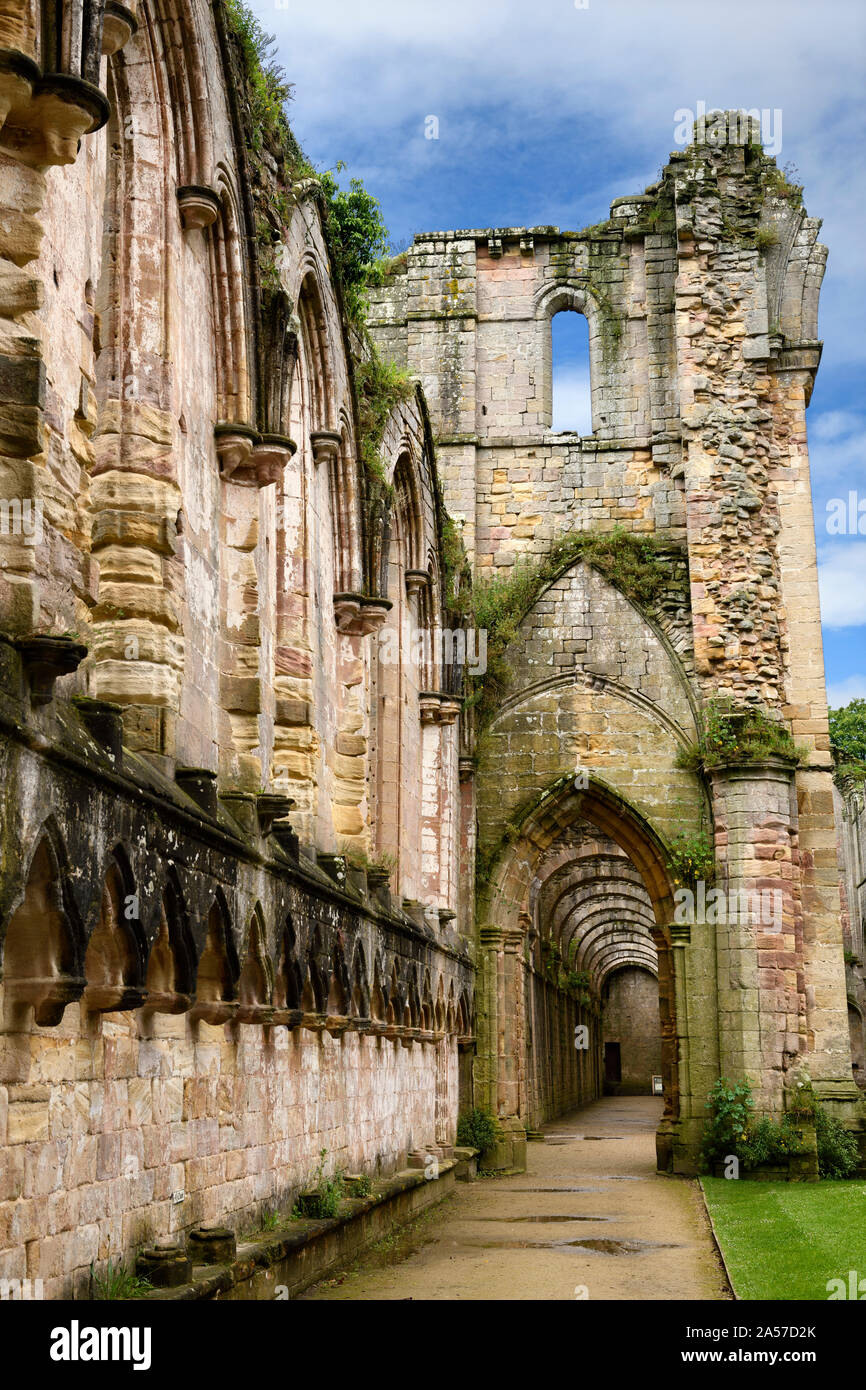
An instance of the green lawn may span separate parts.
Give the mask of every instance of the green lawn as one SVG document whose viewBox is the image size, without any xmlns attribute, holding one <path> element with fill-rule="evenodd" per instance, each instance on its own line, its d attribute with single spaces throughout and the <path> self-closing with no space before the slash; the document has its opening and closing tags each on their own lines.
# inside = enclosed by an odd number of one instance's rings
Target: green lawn
<svg viewBox="0 0 866 1390">
<path fill-rule="evenodd" d="M 866 1185 L 860 1180 L 824 1180 L 814 1183 L 761 1182 L 704 1178 L 702 1183 L 713 1222 L 736 1293 L 743 1299 L 793 1300 L 828 1300 L 827 1281 L 843 1278 L 847 1291 L 851 1269 L 864 1281 L 861 1297 L 866 1297 Z"/>
</svg>

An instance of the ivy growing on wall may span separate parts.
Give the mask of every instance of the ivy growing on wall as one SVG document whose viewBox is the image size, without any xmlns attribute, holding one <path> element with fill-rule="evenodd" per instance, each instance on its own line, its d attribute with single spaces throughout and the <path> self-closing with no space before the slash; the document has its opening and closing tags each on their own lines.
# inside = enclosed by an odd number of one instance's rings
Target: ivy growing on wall
<svg viewBox="0 0 866 1390">
<path fill-rule="evenodd" d="M 782 724 L 757 708 L 740 706 L 727 697 L 718 697 L 708 701 L 701 716 L 699 736 L 696 743 L 678 755 L 678 766 L 699 770 L 730 763 L 760 762 L 770 757 L 776 757 L 795 765 L 805 757 L 807 750 L 796 744 L 789 730 Z"/>
<path fill-rule="evenodd" d="M 671 590 L 684 586 L 671 559 L 670 545 L 663 546 L 653 538 L 637 536 L 618 527 L 610 533 L 574 532 L 555 540 L 544 557 L 519 559 L 506 575 L 479 580 L 462 598 L 463 613 L 471 624 L 487 633 L 487 672 L 475 678 L 468 702 L 476 707 L 479 723 L 484 724 L 495 712 L 512 678 L 506 658 L 507 647 L 514 639 L 525 616 L 545 588 L 571 564 L 580 559 L 599 571 L 627 596 L 643 607 L 651 607 Z"/>
</svg>

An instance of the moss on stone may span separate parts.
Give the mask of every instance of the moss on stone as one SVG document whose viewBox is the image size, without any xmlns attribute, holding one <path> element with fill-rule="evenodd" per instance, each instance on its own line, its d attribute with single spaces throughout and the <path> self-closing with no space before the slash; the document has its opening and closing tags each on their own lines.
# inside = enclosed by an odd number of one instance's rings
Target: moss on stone
<svg viewBox="0 0 866 1390">
<path fill-rule="evenodd" d="M 520 624 L 543 590 L 578 560 L 592 566 L 642 609 L 650 607 L 673 587 L 683 587 L 673 568 L 669 551 L 653 538 L 636 536 L 619 528 L 607 533 L 573 532 L 554 541 L 547 554 L 539 559 L 520 559 L 506 576 L 479 581 L 466 597 L 467 618 L 476 628 L 487 632 L 487 671 L 475 679 L 467 699 L 470 706 L 475 706 L 481 726 L 493 716 L 510 682 L 511 673 L 506 660 L 506 650 L 518 631 Z"/>
</svg>

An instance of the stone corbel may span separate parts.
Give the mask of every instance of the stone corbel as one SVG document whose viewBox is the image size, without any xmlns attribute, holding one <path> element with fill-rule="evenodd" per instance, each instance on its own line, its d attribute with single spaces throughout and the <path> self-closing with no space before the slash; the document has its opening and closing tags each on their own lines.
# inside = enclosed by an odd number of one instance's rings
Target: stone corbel
<svg viewBox="0 0 866 1390">
<path fill-rule="evenodd" d="M 419 697 L 420 720 L 422 724 L 433 724 L 439 722 L 440 706 L 440 697 L 437 693 L 427 692 L 420 692 Z"/>
<path fill-rule="evenodd" d="M 189 1012 L 189 1017 L 194 1021 L 203 1021 L 214 1026 L 233 1022 L 238 1014 L 240 1004 L 238 1000 L 222 1000 L 201 1001 L 194 1003 Z"/>
<path fill-rule="evenodd" d="M 291 438 L 280 434 L 270 433 L 261 435 L 260 442 L 253 447 L 251 466 L 255 474 L 255 481 L 259 487 L 265 487 L 280 481 L 286 467 L 296 451 L 297 446 Z"/>
<path fill-rule="evenodd" d="M 270 834 L 275 822 L 285 820 L 295 803 L 294 799 L 282 793 L 261 793 L 256 798 L 256 808 L 260 832 L 264 837 Z"/>
<path fill-rule="evenodd" d="M 245 481 L 244 474 L 248 472 L 253 448 L 260 438 L 257 432 L 245 424 L 223 422 L 215 427 L 216 446 L 221 477 L 227 481 Z M 237 480 L 235 476 L 239 471 L 241 475 Z"/>
<path fill-rule="evenodd" d="M 135 34 L 138 28 L 138 21 L 134 12 L 118 0 L 106 0 L 105 6 L 101 52 L 105 56 L 111 56 L 120 50 Z"/>
<path fill-rule="evenodd" d="M 0 148 L 21 163 L 36 169 L 73 163 L 77 156 L 79 142 L 84 135 L 94 132 L 106 124 L 110 113 L 110 102 L 101 90 L 83 79 L 66 73 L 50 73 L 38 78 L 31 88 L 32 95 L 21 103 L 10 102 L 0 138 Z"/>
<path fill-rule="evenodd" d="M 85 1009 L 92 1013 L 108 1013 L 134 1010 L 144 1006 L 148 998 L 148 991 L 142 987 L 127 985 L 121 982 L 116 984 L 87 984 L 82 997 L 82 1003 Z"/>
<path fill-rule="evenodd" d="M 274 1024 L 277 1011 L 273 1005 L 261 1002 L 240 1003 L 234 1021 L 238 1023 L 255 1024 L 263 1026 L 270 1026 Z"/>
<path fill-rule="evenodd" d="M 175 772 L 175 779 L 179 787 L 212 819 L 217 819 L 219 811 L 216 773 L 208 769 L 195 767 L 178 767 Z"/>
<path fill-rule="evenodd" d="M 35 61 L 23 53 L 14 49 L 2 48 L 0 52 L 0 127 L 4 124 L 10 111 L 26 108 L 30 103 L 40 78 L 40 69 Z"/>
<path fill-rule="evenodd" d="M 361 635 L 366 635 L 379 631 L 386 621 L 389 613 L 393 606 L 392 601 L 384 598 L 372 596 L 363 596 L 361 614 Z"/>
<path fill-rule="evenodd" d="M 87 654 L 87 647 L 71 638 L 38 635 L 21 639 L 15 644 L 20 655 L 30 693 L 30 702 L 33 707 L 41 707 L 51 702 L 54 696 L 54 685 L 58 678 L 75 672 Z"/>
<path fill-rule="evenodd" d="M 323 463 L 332 463 L 337 461 L 342 441 L 340 435 L 332 431 L 321 430 L 310 433 L 310 441 L 313 452 L 314 464 L 317 466 Z"/>
<path fill-rule="evenodd" d="M 462 705 L 461 701 L 443 693 L 440 697 L 440 709 L 439 722 L 444 725 L 453 725 L 458 719 L 462 709 Z"/>
<path fill-rule="evenodd" d="M 434 723 L 442 725 L 450 725 L 455 723 L 460 714 L 462 706 L 460 701 L 442 692 L 420 692 L 421 723 Z"/>
<path fill-rule="evenodd" d="M 351 593 L 334 594 L 334 607 L 337 630 L 342 634 L 356 636 L 364 636 L 377 631 L 382 627 L 393 605 L 391 601 L 380 597 Z"/>
<path fill-rule="evenodd" d="M 219 216 L 220 200 L 216 192 L 211 188 L 201 185 L 185 185 L 177 188 L 176 193 L 183 230 L 203 229 L 214 224 Z"/>
<path fill-rule="evenodd" d="M 38 1027 L 55 1027 L 60 1023 L 67 1005 L 80 1000 L 88 982 L 82 977 L 72 977 L 52 976 L 50 977 L 14 978 L 4 981 L 5 996 L 13 1008 L 32 1006 L 34 1022 Z"/>
<path fill-rule="evenodd" d="M 410 599 L 415 595 L 427 589 L 430 583 L 430 576 L 426 571 L 420 570 L 406 570 L 404 576 L 404 580 L 407 594 Z"/>
</svg>

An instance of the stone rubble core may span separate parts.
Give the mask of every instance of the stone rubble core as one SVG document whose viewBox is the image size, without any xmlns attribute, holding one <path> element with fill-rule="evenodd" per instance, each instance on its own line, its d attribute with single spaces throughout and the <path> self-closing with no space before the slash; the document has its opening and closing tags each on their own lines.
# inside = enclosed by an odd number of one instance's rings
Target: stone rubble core
<svg viewBox="0 0 866 1390">
<path fill-rule="evenodd" d="M 609 221 L 582 232 L 510 228 L 422 234 L 370 294 L 369 330 L 381 354 L 406 368 L 414 386 L 390 411 L 378 449 L 384 476 L 374 485 L 363 461 L 353 353 L 316 179 L 292 180 L 282 156 L 247 141 L 246 77 L 224 4 L 193 0 L 0 0 L 0 1279 L 42 1278 L 47 1298 L 90 1295 L 90 1270 L 177 1242 L 201 1227 L 237 1232 L 294 1200 L 318 1169 L 385 1176 L 451 1151 L 459 1114 L 486 1105 L 499 1119 L 488 1165 L 506 1171 L 525 1162 L 526 1130 L 614 1085 L 644 1085 L 633 1059 L 640 1028 L 656 1029 L 643 1063 L 664 1077 L 659 1167 L 693 1172 L 708 1089 L 721 1072 L 750 1075 L 763 1106 L 778 1113 L 799 1067 L 849 1124 L 862 1123 L 852 1066 L 805 419 L 818 358 L 819 227 L 756 146 L 697 147 L 674 157 L 647 193 L 614 201 Z M 503 659 L 511 675 L 489 711 L 435 641 L 407 661 L 402 634 L 459 627 L 444 514 L 458 522 L 476 588 L 573 535 L 645 537 L 667 579 L 648 596 L 612 563 L 572 552 L 516 619 Z M 741 923 L 675 922 L 670 844 L 706 826 L 726 889 L 779 892 L 782 912 L 771 933 Z M 696 769 L 680 756 L 698 738 L 700 709 L 718 695 L 764 709 L 807 750 L 799 766 L 774 757 Z M 593 435 L 553 434 L 550 318 L 565 308 L 589 319 Z M 625 1072 L 612 1082 L 605 1063 L 609 1029 L 622 1038 Z M 847 873 L 860 836 L 842 835 Z"/>
</svg>

